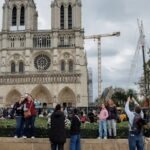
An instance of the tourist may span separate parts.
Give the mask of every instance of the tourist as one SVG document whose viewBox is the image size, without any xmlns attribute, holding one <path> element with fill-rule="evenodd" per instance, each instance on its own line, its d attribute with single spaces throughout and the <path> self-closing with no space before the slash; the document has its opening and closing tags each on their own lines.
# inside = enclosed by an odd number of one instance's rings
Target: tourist
<svg viewBox="0 0 150 150">
<path fill-rule="evenodd" d="M 70 143 L 70 150 L 80 150 L 81 149 L 80 146 L 80 130 L 81 122 L 77 112 L 77 109 L 74 109 L 74 113 L 71 121 L 70 134 L 71 134 Z"/>
<path fill-rule="evenodd" d="M 110 100 L 112 99 L 108 100 L 107 107 L 108 113 L 109 115 L 107 119 L 108 127 L 109 137 L 112 138 L 116 138 L 117 134 L 116 128 L 118 113 L 117 115 L 117 110 L 116 106 L 112 100 Z"/>
<path fill-rule="evenodd" d="M 66 141 L 65 125 L 65 116 L 63 112 L 62 110 L 61 112 L 61 105 L 59 104 L 57 104 L 54 111 L 51 116 L 51 129 L 50 134 L 51 148 L 53 150 L 64 150 L 64 144 Z"/>
<path fill-rule="evenodd" d="M 82 110 L 81 112 L 81 122 L 84 124 L 86 121 L 86 115 Z"/>
<path fill-rule="evenodd" d="M 35 124 L 36 112 L 37 114 L 35 107 L 34 101 L 31 95 L 28 94 L 26 98 L 26 101 L 24 105 L 24 111 L 25 125 L 24 134 L 23 138 L 32 137 L 30 138 L 35 138 Z M 29 113 L 26 117 L 26 112 L 27 114 L 29 111 Z"/>
<path fill-rule="evenodd" d="M 94 121 L 94 114 L 92 110 L 90 110 L 88 114 L 88 116 L 90 123 L 93 123 Z"/>
<path fill-rule="evenodd" d="M 104 139 L 107 139 L 107 124 L 108 112 L 106 108 L 105 109 L 105 104 L 104 103 L 102 104 L 100 110 L 101 108 L 99 115 L 98 113 L 99 123 L 99 135 L 98 139 L 100 139 L 104 137 Z"/>
<path fill-rule="evenodd" d="M 133 100 L 136 105 L 134 109 L 134 112 L 132 112 L 129 108 L 129 104 L 131 100 L 131 99 L 132 98 L 128 97 L 125 107 L 125 111 L 129 119 L 129 138 L 128 136 L 129 148 L 131 150 L 135 150 L 137 147 L 137 150 L 144 150 L 144 142 L 142 130 L 144 124 L 144 120 L 142 119 L 144 115 L 139 105 L 135 100 L 135 99 Z"/>
<path fill-rule="evenodd" d="M 17 138 L 22 136 L 23 132 L 23 125 L 24 121 L 23 114 L 23 103 L 24 97 L 20 96 L 18 101 L 14 104 L 11 114 L 12 115 L 14 116 L 15 113 L 16 125 L 16 129 L 14 138 Z"/>
</svg>

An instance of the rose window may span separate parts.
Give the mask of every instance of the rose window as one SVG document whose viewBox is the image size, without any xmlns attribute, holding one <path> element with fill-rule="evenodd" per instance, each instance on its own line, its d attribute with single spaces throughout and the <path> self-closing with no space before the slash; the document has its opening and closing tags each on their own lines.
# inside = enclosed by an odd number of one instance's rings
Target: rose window
<svg viewBox="0 0 150 150">
<path fill-rule="evenodd" d="M 40 55 L 39 55 L 35 58 L 34 63 L 36 69 L 41 70 L 46 70 L 50 67 L 51 61 L 49 57 L 46 55 L 42 54 Z"/>
</svg>

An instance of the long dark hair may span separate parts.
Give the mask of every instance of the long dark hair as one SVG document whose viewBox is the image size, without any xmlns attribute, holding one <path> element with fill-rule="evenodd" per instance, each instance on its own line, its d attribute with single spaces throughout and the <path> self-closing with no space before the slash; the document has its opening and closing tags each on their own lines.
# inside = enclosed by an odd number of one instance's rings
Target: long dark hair
<svg viewBox="0 0 150 150">
<path fill-rule="evenodd" d="M 61 109 L 61 105 L 59 104 L 57 104 L 55 108 L 54 112 L 62 110 Z"/>
</svg>

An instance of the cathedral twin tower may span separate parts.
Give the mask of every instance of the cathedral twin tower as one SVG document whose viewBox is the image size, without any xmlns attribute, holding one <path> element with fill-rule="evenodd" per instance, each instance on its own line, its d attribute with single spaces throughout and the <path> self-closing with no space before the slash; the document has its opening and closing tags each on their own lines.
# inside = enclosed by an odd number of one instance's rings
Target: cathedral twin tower
<svg viewBox="0 0 150 150">
<path fill-rule="evenodd" d="M 35 0 L 5 0 L 3 7 L 3 19 L 2 30 L 0 34 L 0 92 L 0 106 L 9 105 L 13 104 L 20 96 L 26 92 L 31 93 L 33 97 L 39 99 L 42 103 L 46 103 L 50 106 L 54 106 L 58 103 L 62 104 L 64 103 L 69 106 L 88 106 L 87 77 L 87 64 L 86 55 L 84 51 L 84 31 L 81 24 L 81 0 L 53 0 L 51 4 L 51 30 L 38 30 L 38 15 L 34 1 Z"/>
</svg>

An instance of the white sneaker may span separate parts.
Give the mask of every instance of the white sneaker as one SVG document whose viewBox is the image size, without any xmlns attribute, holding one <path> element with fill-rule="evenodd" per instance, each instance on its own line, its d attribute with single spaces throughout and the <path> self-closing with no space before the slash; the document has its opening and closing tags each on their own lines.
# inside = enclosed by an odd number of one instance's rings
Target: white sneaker
<svg viewBox="0 0 150 150">
<path fill-rule="evenodd" d="M 101 139 L 101 137 L 96 138 L 99 139 Z"/>
<path fill-rule="evenodd" d="M 14 138 L 18 138 L 19 137 L 15 135 Z"/>
<path fill-rule="evenodd" d="M 28 138 L 26 136 L 22 136 L 23 140 L 24 139 Z"/>
<path fill-rule="evenodd" d="M 104 137 L 104 139 L 107 139 L 107 137 Z"/>
<path fill-rule="evenodd" d="M 36 137 L 33 136 L 30 138 L 34 139 Z"/>
</svg>

